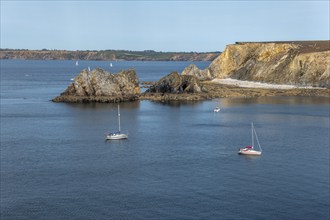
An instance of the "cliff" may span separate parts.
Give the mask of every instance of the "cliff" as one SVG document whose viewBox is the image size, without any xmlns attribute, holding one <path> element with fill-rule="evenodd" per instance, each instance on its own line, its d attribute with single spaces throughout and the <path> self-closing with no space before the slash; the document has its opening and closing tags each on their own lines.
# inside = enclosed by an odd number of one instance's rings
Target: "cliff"
<svg viewBox="0 0 330 220">
<path fill-rule="evenodd" d="M 1 49 L 0 52 L 0 59 L 12 59 L 35 60 L 125 60 L 130 61 L 134 60 L 139 61 L 211 61 L 216 58 L 219 54 L 219 52 L 198 53 L 194 52 L 157 52 L 152 50 L 138 51 L 116 50 L 87 51 L 78 51 L 56 50 L 23 50 Z"/>
<path fill-rule="evenodd" d="M 258 43 L 248 42 L 237 43 L 232 45 L 228 45 L 224 51 L 214 60 L 207 69 L 190 71 L 188 66 L 182 73 L 207 78 L 229 78 L 252 81 L 265 82 L 275 84 L 286 84 L 302 86 L 309 86 L 330 88 L 330 41 L 298 41 L 296 42 L 262 42 Z"/>
<path fill-rule="evenodd" d="M 120 72 L 116 74 L 112 74 L 103 70 L 103 69 L 98 68 L 91 71 L 85 70 L 81 71 L 78 76 L 74 78 L 74 82 L 70 84 L 66 90 L 59 96 L 53 99 L 54 102 L 111 102 L 132 101 L 137 99 L 140 93 L 139 80 L 136 73 L 134 69 L 126 70 Z"/>
</svg>

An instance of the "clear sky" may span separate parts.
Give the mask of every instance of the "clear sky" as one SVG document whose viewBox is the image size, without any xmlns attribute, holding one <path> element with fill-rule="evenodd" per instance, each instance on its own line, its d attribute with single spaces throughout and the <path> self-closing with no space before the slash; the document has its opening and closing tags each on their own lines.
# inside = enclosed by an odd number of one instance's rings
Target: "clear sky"
<svg viewBox="0 0 330 220">
<path fill-rule="evenodd" d="M 1 48 L 24 49 L 44 49 L 89 50 L 124 49 L 129 50 L 184 51 L 195 51 L 199 52 L 212 51 L 223 51 L 226 45 L 241 41 L 324 40 L 329 40 L 329 1 L 300 1 L 296 0 L 262 1 L 167 1 L 85 1 L 29 1 L 1 0 Z"/>
</svg>

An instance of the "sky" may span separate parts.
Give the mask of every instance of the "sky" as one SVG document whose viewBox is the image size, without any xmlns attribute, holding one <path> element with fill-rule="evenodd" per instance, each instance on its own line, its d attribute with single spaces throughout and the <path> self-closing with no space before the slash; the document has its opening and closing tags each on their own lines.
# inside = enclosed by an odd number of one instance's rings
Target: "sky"
<svg viewBox="0 0 330 220">
<path fill-rule="evenodd" d="M 305 40 L 329 40 L 329 1 L 290 0 L 260 1 L 236 0 L 232 1 L 212 0 L 177 1 L 173 0 L 163 1 L 113 1 L 109 0 L 97 1 L 81 0 L 69 1 L 59 0 L 55 1 L 1 0 L 1 48 L 21 49 L 92 50 L 141 50 L 196 52 L 223 51 L 226 45 L 241 41 L 282 41 Z"/>
</svg>

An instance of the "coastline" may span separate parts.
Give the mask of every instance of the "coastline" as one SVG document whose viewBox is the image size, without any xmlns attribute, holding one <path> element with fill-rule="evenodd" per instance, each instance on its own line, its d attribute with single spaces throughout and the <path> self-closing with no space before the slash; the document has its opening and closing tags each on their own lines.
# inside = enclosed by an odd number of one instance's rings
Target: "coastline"
<svg viewBox="0 0 330 220">
<path fill-rule="evenodd" d="M 277 85 L 268 86 L 264 85 L 263 87 L 254 88 L 255 85 L 251 82 L 249 87 L 240 87 L 235 84 L 228 84 L 220 83 L 217 81 L 211 80 L 213 81 L 205 81 L 201 83 L 207 92 L 193 93 L 180 93 L 176 94 L 172 93 L 143 93 L 139 95 L 139 100 L 147 100 L 161 102 L 177 101 L 181 102 L 190 101 L 200 101 L 221 98 L 248 98 L 259 97 L 282 96 L 289 96 L 312 97 L 326 97 L 330 98 L 330 89 L 325 88 L 307 87 L 285 87 Z"/>
<path fill-rule="evenodd" d="M 213 79 L 211 82 L 220 84 L 225 85 L 229 85 L 244 88 L 253 88 L 272 89 L 281 89 L 285 90 L 290 89 L 327 89 L 322 87 L 305 86 L 301 86 L 284 84 L 274 84 L 266 83 L 251 81 L 240 80 L 236 79 L 229 78 L 225 78 L 223 79 Z"/>
<path fill-rule="evenodd" d="M 279 96 L 288 97 L 300 96 L 301 97 L 323 97 L 330 98 L 330 89 L 326 88 L 308 87 L 269 84 L 261 85 L 257 82 L 241 82 L 240 86 L 238 86 L 237 81 L 226 80 L 228 81 L 211 80 L 213 81 L 205 81 L 201 83 L 205 90 L 205 92 L 189 93 L 156 93 L 146 92 L 127 97 L 117 96 L 116 97 L 110 96 L 85 96 L 65 95 L 61 95 L 51 100 L 54 102 L 81 103 L 99 102 L 104 103 L 131 102 L 131 101 L 146 100 L 158 102 L 170 102 L 174 101 L 179 102 L 188 102 L 201 101 L 222 98 L 247 98 Z"/>
</svg>

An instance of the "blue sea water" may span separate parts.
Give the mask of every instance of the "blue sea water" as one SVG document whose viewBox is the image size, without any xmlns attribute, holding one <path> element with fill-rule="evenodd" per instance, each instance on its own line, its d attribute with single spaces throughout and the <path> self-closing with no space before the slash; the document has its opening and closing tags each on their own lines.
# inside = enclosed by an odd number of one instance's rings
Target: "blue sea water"
<svg viewBox="0 0 330 220">
<path fill-rule="evenodd" d="M 100 67 L 112 72 L 134 67 L 141 81 L 154 81 L 173 71 L 181 71 L 191 62 L 113 62 L 113 68 L 106 61 L 79 61 L 79 66 L 75 66 L 75 61 L 37 61 L 1 60 L 1 219 L 329 219 L 329 119 L 329 99 L 317 97 L 272 97 L 250 98 L 225 98 L 198 102 L 180 103 L 159 103 L 148 101 L 141 101 L 121 104 L 121 128 L 129 133 L 129 139 L 120 141 L 104 141 L 104 133 L 117 129 L 117 105 L 96 103 L 86 104 L 53 103 L 49 101 L 67 88 L 71 79 L 83 69 Z M 259 158 L 237 155 L 237 149 L 251 143 L 250 124 L 253 120 L 264 153 Z M 206 68 L 209 62 L 197 62 L 197 67 Z M 214 106 L 221 106 L 221 112 L 213 113 Z"/>
</svg>

